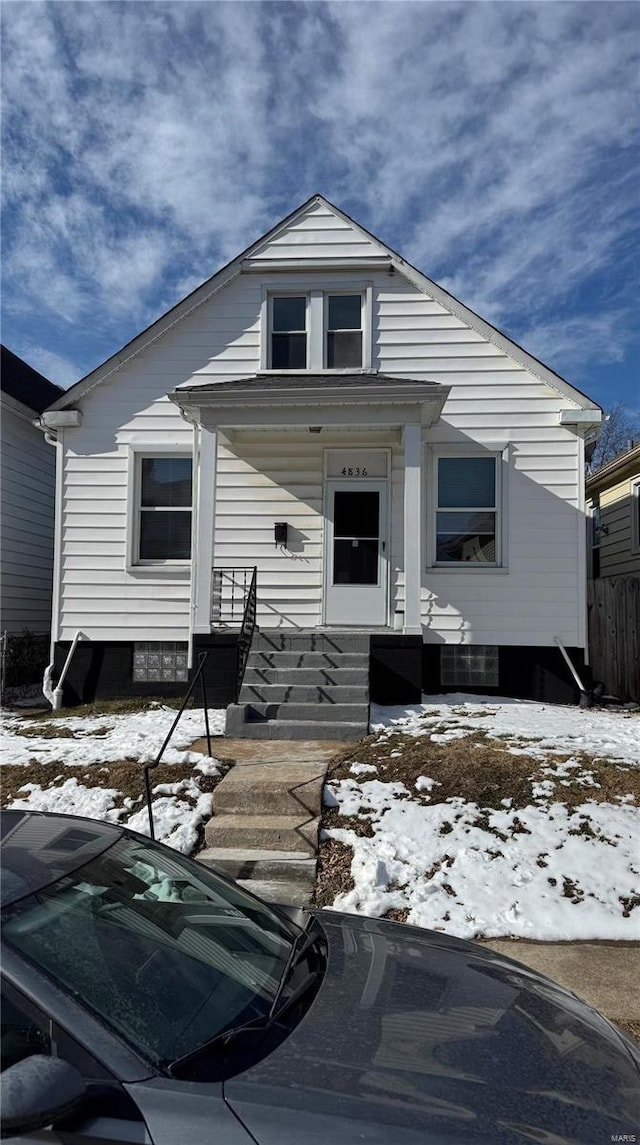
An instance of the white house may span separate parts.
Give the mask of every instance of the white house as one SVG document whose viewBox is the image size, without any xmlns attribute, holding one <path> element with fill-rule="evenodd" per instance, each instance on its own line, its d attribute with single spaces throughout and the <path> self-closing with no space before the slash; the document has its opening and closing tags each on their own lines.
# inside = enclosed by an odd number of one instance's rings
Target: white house
<svg viewBox="0 0 640 1145">
<path fill-rule="evenodd" d="M 45 635 L 49 632 L 51 617 L 54 521 L 55 455 L 34 423 L 40 413 L 63 393 L 62 389 L 41 375 L 6 347 L 2 345 L 0 383 L 1 435 L 0 464 L 2 498 L 1 515 L 0 629 L 13 637 L 26 632 Z"/>
<path fill-rule="evenodd" d="M 554 639 L 559 638 L 579 664 L 586 648 L 584 445 L 601 420 L 600 408 L 320 196 L 314 196 L 52 405 L 41 421 L 57 437 L 59 501 L 52 628 L 58 665 L 78 629 L 83 633 L 68 679 L 71 697 L 177 689 L 199 651 L 209 647 L 209 690 L 217 703 L 233 701 L 239 622 L 253 568 L 257 568 L 257 617 L 266 669 L 269 650 L 324 653 L 350 645 L 339 633 L 359 636 L 350 653 L 365 658 L 371 699 L 390 702 L 415 700 L 422 689 L 496 691 L 547 698 L 571 698 L 572 681 Z M 259 708 L 252 715 L 266 724 L 283 713 Z M 266 674 L 265 686 L 294 679 Z M 282 688 L 261 697 L 287 700 Z"/>
</svg>

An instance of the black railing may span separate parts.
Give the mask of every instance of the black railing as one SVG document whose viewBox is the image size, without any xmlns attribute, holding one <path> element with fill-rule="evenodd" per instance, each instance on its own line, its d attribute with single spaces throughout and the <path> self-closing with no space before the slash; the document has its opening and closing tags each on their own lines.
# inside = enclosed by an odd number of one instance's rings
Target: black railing
<svg viewBox="0 0 640 1145">
<path fill-rule="evenodd" d="M 254 567 L 245 604 L 244 613 L 238 641 L 238 656 L 236 682 L 236 694 L 235 699 L 237 704 L 239 697 L 256 623 L 257 601 L 257 568 Z"/>
<path fill-rule="evenodd" d="M 181 706 L 161 747 L 154 761 L 144 767 L 144 775 L 150 834 L 151 838 L 155 839 L 152 805 L 152 794 L 149 773 L 158 766 L 168 745 L 181 717 L 199 681 L 201 685 L 202 702 L 204 713 L 208 756 L 212 754 L 210 729 L 204 670 L 210 652 L 205 652 L 198 655 L 199 664 Z"/>
<path fill-rule="evenodd" d="M 256 570 L 252 567 L 220 567 L 212 569 L 211 612 L 211 624 L 216 625 L 241 626 L 244 622 L 245 611 Z"/>
</svg>

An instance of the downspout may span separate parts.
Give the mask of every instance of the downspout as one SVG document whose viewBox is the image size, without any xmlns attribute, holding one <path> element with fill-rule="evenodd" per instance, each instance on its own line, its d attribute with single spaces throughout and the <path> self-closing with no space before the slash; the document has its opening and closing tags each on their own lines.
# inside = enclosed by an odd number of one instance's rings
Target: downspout
<svg viewBox="0 0 640 1145">
<path fill-rule="evenodd" d="M 52 693 L 52 698 L 45 692 L 49 701 L 52 705 L 54 711 L 59 711 L 62 707 L 64 681 L 73 657 L 76 648 L 79 641 L 85 637 L 82 631 L 78 630 L 75 634 L 73 640 L 60 676 L 56 686 Z M 45 679 L 43 682 L 43 692 L 46 684 L 49 684 L 50 691 L 51 673 L 53 669 L 53 665 L 49 665 L 45 672 Z"/>
<path fill-rule="evenodd" d="M 554 641 L 565 661 L 580 691 L 580 708 L 589 708 L 593 706 L 593 694 L 585 688 L 580 677 L 567 652 L 560 638 L 561 637 L 555 636 Z"/>
</svg>

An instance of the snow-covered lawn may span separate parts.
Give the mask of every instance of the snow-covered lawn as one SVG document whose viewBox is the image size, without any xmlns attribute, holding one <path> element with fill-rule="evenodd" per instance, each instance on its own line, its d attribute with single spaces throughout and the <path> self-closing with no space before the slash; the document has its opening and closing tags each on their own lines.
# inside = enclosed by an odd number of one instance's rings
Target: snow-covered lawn
<svg viewBox="0 0 640 1145">
<path fill-rule="evenodd" d="M 465 938 L 509 936 L 545 940 L 640 938 L 640 714 L 618 711 L 585 710 L 482 696 L 426 696 L 422 705 L 406 708 L 377 708 L 371 713 L 375 740 L 356 747 L 334 773 L 325 790 L 327 849 L 344 885 L 333 901 L 334 908 L 380 917 L 386 914 Z M 353 849 L 342 855 L 335 842 Z"/>
<path fill-rule="evenodd" d="M 67 716 L 41 720 L 26 716 L 9 715 L 4 717 L 0 748 L 0 762 L 3 768 L 3 806 L 82 815 L 122 823 L 148 834 L 147 809 L 141 798 L 144 765 L 154 760 L 177 713 L 160 703 L 131 714 Z M 158 783 L 153 788 L 154 827 L 158 839 L 187 854 L 196 846 L 199 825 L 212 814 L 212 806 L 211 781 L 223 774 L 224 766 L 218 760 L 187 749 L 206 732 L 202 710 L 185 711 L 162 759 L 162 775 L 174 781 Z M 221 735 L 224 727 L 224 710 L 209 712 L 211 735 Z M 113 775 L 125 777 L 132 796 L 110 781 Z M 6 798 L 7 789 L 16 794 Z"/>
</svg>

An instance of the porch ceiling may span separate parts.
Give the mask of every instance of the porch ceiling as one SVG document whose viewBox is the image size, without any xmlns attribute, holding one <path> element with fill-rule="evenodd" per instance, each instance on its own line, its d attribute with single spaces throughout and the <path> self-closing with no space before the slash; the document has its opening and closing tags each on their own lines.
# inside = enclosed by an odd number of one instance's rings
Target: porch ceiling
<svg viewBox="0 0 640 1145">
<path fill-rule="evenodd" d="M 419 421 L 424 425 L 432 425 L 440 416 L 451 388 L 438 383 L 369 372 L 339 374 L 259 374 L 230 381 L 183 386 L 168 395 L 187 419 L 209 427 L 224 426 L 232 427 L 323 424 L 398 425 Z"/>
</svg>

